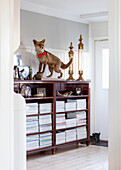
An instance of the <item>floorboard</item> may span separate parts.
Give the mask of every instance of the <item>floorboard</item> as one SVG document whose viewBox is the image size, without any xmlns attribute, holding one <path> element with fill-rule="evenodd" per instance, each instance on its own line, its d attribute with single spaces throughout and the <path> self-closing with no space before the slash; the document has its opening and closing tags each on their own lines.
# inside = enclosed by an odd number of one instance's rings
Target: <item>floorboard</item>
<svg viewBox="0 0 121 170">
<path fill-rule="evenodd" d="M 51 154 L 51 151 L 42 152 L 38 154 L 34 155 L 28 156 L 27 161 L 27 170 L 108 170 L 108 148 L 106 147 L 91 145 L 88 147 L 84 145 L 80 145 L 75 147 L 75 145 L 70 148 L 71 147 L 60 148 L 56 150 L 56 154 L 54 155 Z"/>
</svg>

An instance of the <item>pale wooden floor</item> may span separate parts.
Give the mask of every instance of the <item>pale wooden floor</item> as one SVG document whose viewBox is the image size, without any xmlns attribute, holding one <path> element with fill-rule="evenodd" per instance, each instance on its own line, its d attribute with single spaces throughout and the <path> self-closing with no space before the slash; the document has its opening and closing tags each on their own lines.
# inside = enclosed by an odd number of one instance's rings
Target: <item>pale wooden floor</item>
<svg viewBox="0 0 121 170">
<path fill-rule="evenodd" d="M 52 155 L 50 151 L 48 152 L 46 152 L 40 153 L 36 155 L 29 156 L 27 162 L 27 170 L 108 170 L 108 148 L 106 147 L 90 145 L 89 147 L 82 145 L 78 147 L 74 146 L 68 148 L 60 149 L 57 150 L 55 155 Z"/>
</svg>

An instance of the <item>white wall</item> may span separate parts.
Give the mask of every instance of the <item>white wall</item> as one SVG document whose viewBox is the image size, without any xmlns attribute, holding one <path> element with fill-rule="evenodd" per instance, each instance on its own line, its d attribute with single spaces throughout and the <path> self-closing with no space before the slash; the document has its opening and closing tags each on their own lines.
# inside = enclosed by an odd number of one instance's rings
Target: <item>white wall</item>
<svg viewBox="0 0 121 170">
<path fill-rule="evenodd" d="M 46 48 L 56 49 L 67 50 L 70 45 L 71 40 L 73 42 L 74 50 L 78 50 L 78 46 L 80 34 L 82 34 L 85 51 L 89 50 L 88 49 L 89 28 L 88 24 L 83 24 L 76 22 L 70 21 L 49 16 L 31 12 L 23 10 L 21 10 L 21 42 L 22 42 L 24 46 L 33 46 L 33 44 L 32 40 L 35 39 L 40 40 L 44 38 L 46 39 Z"/>
<path fill-rule="evenodd" d="M 95 62 L 95 42 L 99 40 L 109 39 L 108 38 L 108 22 L 96 22 L 98 23 L 93 23 L 89 24 L 89 48 L 90 56 L 91 72 L 91 133 L 94 133 L 95 131 L 95 105 L 94 107 L 95 101 L 95 76 L 94 78 L 95 72 L 95 68 L 94 70 Z M 105 130 L 108 132 L 108 129 Z"/>
<path fill-rule="evenodd" d="M 94 23 L 90 23 L 89 26 L 89 38 L 98 39 L 104 37 L 108 37 L 108 22 L 98 22 Z"/>
</svg>

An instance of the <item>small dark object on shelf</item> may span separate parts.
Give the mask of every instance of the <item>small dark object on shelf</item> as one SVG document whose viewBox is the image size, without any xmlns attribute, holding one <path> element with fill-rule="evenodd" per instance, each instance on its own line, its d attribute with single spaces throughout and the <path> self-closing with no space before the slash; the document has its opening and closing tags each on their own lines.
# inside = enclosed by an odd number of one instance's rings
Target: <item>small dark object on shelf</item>
<svg viewBox="0 0 121 170">
<path fill-rule="evenodd" d="M 82 94 L 81 89 L 82 88 L 77 87 L 76 89 L 76 93 L 77 95 L 81 95 Z"/>
<path fill-rule="evenodd" d="M 25 97 L 31 97 L 31 87 L 28 85 L 22 85 L 21 90 L 21 95 Z"/>
<path fill-rule="evenodd" d="M 57 96 L 72 96 L 70 95 L 74 92 L 70 91 L 63 94 L 61 94 L 61 93 L 57 91 L 57 93 L 56 91 Z"/>
<path fill-rule="evenodd" d="M 43 73 L 39 72 L 35 74 L 33 78 L 35 80 L 41 80 L 43 76 Z"/>
</svg>

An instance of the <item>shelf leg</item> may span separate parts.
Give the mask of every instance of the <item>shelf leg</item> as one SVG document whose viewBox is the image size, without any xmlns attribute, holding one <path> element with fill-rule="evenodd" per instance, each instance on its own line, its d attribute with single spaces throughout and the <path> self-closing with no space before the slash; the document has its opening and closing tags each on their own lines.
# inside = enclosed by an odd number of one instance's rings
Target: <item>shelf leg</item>
<svg viewBox="0 0 121 170">
<path fill-rule="evenodd" d="M 90 141 L 87 141 L 86 144 L 88 147 L 90 143 Z"/>
<path fill-rule="evenodd" d="M 52 148 L 52 153 L 54 156 L 56 149 L 55 148 L 53 150 Z"/>
</svg>

